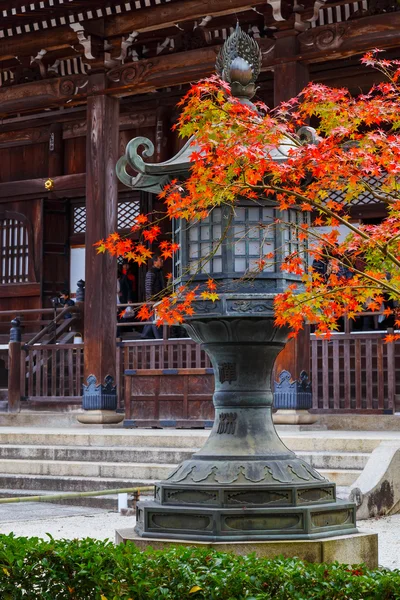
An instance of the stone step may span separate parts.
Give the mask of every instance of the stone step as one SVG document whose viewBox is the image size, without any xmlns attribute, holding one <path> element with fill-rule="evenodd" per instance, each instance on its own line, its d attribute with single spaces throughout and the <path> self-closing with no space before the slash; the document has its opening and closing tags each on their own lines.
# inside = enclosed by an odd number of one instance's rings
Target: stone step
<svg viewBox="0 0 400 600">
<path fill-rule="evenodd" d="M 14 445 L 77 446 L 103 447 L 170 448 L 196 449 L 202 447 L 209 435 L 209 430 L 152 430 L 94 429 L 90 430 L 78 427 L 67 429 L 30 429 L 13 427 L 12 425 L 0 430 L 0 445 L 10 444 Z M 282 439 L 289 448 L 297 452 L 303 451 L 308 452 L 331 451 L 364 453 L 373 451 L 383 439 L 388 439 L 387 435 L 364 436 L 359 432 L 354 432 L 353 436 L 346 436 L 337 431 L 334 436 L 328 435 L 320 436 L 311 432 L 306 435 L 299 435 L 281 434 Z"/>
<path fill-rule="evenodd" d="M 110 463 L 69 461 L 8 459 L 2 461 L 0 467 L 0 477 L 10 474 L 17 476 L 46 476 L 79 477 L 83 479 L 90 478 L 112 478 L 117 480 L 121 478 L 129 480 L 136 479 L 145 479 L 154 481 L 160 479 L 165 479 L 176 466 L 172 464 L 154 463 L 121 463 L 111 462 Z M 319 468 L 319 472 L 332 481 L 343 486 L 351 485 L 361 473 L 362 469 Z"/>
<path fill-rule="evenodd" d="M 323 469 L 341 469 L 339 470 L 348 469 L 363 470 L 370 456 L 370 453 L 340 452 L 331 452 L 326 451 L 316 452 L 303 452 L 297 452 L 297 456 L 305 461 L 318 470 Z"/>
<path fill-rule="evenodd" d="M 170 464 L 174 465 L 191 458 L 192 454 L 196 449 L 148 448 L 125 447 L 121 448 L 72 446 L 55 446 L 51 447 L 36 445 L 13 445 L 9 444 L 0 446 L 0 460 L 61 461 L 115 463 L 135 463 Z M 332 452 L 299 452 L 298 456 L 317 469 L 363 469 L 370 455 L 366 453 Z"/>
<path fill-rule="evenodd" d="M 40 475 L 81 477 L 82 478 L 91 477 L 123 479 L 165 479 L 176 466 L 169 464 L 135 463 L 113 463 L 66 461 L 40 460 L 9 459 L 3 460 L 0 464 L 0 478 L 4 475 L 8 474 L 19 475 Z"/>
<path fill-rule="evenodd" d="M 209 430 L 200 430 L 195 432 L 174 430 L 174 433 L 162 430 L 148 430 L 149 432 L 142 430 L 138 433 L 133 430 L 115 430 L 111 432 L 103 429 L 99 430 L 94 427 L 91 431 L 85 430 L 80 433 L 78 427 L 74 430 L 68 429 L 55 431 L 50 429 L 37 431 L 8 427 L 0 430 L 0 445 L 27 445 L 60 446 L 106 447 L 165 448 L 171 448 L 196 449 L 202 447 L 209 435 Z"/>
<path fill-rule="evenodd" d="M 331 482 L 335 483 L 339 486 L 350 486 L 359 477 L 363 470 L 351 469 L 319 469 L 319 473 Z"/>
<path fill-rule="evenodd" d="M 371 453 L 380 443 L 384 437 L 375 436 L 371 437 L 362 437 L 358 432 L 354 432 L 354 437 L 348 436 L 342 436 L 340 432 L 335 432 L 335 436 L 326 435 L 325 437 L 315 437 L 311 432 L 306 436 L 293 436 L 280 434 L 281 438 L 287 447 L 296 452 L 340 452 Z"/>
<path fill-rule="evenodd" d="M 105 463 L 109 462 L 116 463 L 149 463 L 178 464 L 183 461 L 191 458 L 194 450 L 177 448 L 121 447 L 61 446 L 19 445 L 5 444 L 7 445 L 0 445 L 0 459 L 8 460 L 13 459 L 37 461 L 37 460 L 58 461 L 98 462 Z"/>
<path fill-rule="evenodd" d="M 155 481 L 147 479 L 138 479 L 130 478 L 120 479 L 105 477 L 54 476 L 46 475 L 26 475 L 22 478 L 20 474 L 5 473 L 0 473 L 0 477 L 2 489 L 12 490 L 14 496 L 18 496 L 23 491 L 33 491 L 39 495 L 38 491 L 50 491 L 54 493 L 69 492 L 77 492 L 92 491 L 108 489 L 122 489 L 127 488 L 152 486 Z"/>
</svg>

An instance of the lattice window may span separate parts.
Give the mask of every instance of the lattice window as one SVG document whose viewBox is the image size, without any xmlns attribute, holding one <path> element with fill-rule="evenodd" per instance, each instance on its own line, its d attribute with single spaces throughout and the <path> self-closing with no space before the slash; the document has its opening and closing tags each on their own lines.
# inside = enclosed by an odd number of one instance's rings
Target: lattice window
<svg viewBox="0 0 400 600">
<path fill-rule="evenodd" d="M 128 201 L 119 203 L 118 208 L 118 229 L 125 229 L 130 228 L 133 224 L 134 219 L 139 215 L 140 211 L 140 200 L 134 201 Z"/>
<path fill-rule="evenodd" d="M 73 234 L 80 233 L 84 233 L 86 230 L 86 206 L 78 206 L 73 209 Z"/>
<path fill-rule="evenodd" d="M 371 205 L 379 203 L 379 202 L 370 192 L 366 191 L 361 193 L 358 197 L 351 201 L 351 206 L 360 206 Z M 339 190 L 338 192 L 329 192 L 329 198 L 340 203 L 344 203 L 345 194 Z M 375 177 L 370 177 L 368 182 L 372 188 L 379 190 L 381 183 L 379 178 Z"/>
<path fill-rule="evenodd" d="M 129 201 L 118 203 L 118 230 L 125 229 L 129 229 L 133 224 L 134 218 L 138 216 L 140 212 L 140 200 Z M 77 206 L 73 208 L 73 234 L 81 233 L 85 233 L 86 229 L 86 206 Z"/>
<path fill-rule="evenodd" d="M 25 283 L 29 281 L 29 239 L 27 226 L 24 222 L 16 218 L 8 218 L 0 216 L 0 239 L 1 243 L 0 254 L 0 266 L 1 284 Z"/>
<path fill-rule="evenodd" d="M 275 217 L 275 209 L 271 207 L 240 207 L 235 209 L 234 220 L 234 270 L 236 273 L 241 272 L 252 271 L 257 268 L 258 261 L 264 256 L 275 251 L 276 242 L 275 238 L 276 234 Z M 263 271 L 274 271 L 275 267 L 273 261 L 268 261 Z"/>
<path fill-rule="evenodd" d="M 284 229 L 285 255 L 296 253 L 301 253 L 305 242 L 299 242 L 299 229 L 302 224 L 309 224 L 309 213 L 293 209 L 292 209 L 283 212 L 280 217 L 284 224 Z"/>
<path fill-rule="evenodd" d="M 221 208 L 214 208 L 208 217 L 198 222 L 192 223 L 188 223 L 187 228 L 189 260 L 189 269 L 191 274 L 200 273 L 222 273 L 223 269 L 222 260 L 222 249 L 219 243 L 223 234 L 222 225 L 222 212 Z"/>
<path fill-rule="evenodd" d="M 179 248 L 174 255 L 173 266 L 173 274 L 174 280 L 180 277 L 182 274 L 183 267 L 182 262 L 182 243 L 183 221 L 180 219 L 173 219 L 173 242 L 179 244 Z"/>
</svg>

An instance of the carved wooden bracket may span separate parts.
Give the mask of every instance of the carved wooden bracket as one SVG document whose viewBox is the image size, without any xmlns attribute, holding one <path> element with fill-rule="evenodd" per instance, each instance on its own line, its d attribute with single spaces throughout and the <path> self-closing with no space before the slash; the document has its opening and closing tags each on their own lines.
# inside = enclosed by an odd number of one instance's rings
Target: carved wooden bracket
<svg viewBox="0 0 400 600">
<path fill-rule="evenodd" d="M 333 50 L 338 48 L 342 45 L 345 34 L 350 30 L 351 26 L 346 23 L 338 23 L 334 24 L 331 24 L 327 26 L 311 29 L 299 35 L 298 38 L 301 50 L 313 48 L 317 50 Z"/>
<path fill-rule="evenodd" d="M 157 64 L 158 60 L 150 60 L 148 61 L 140 61 L 127 64 L 110 70 L 107 74 L 108 79 L 116 83 L 120 83 L 124 85 L 135 84 L 142 80 L 148 72 L 152 70 Z"/>
<path fill-rule="evenodd" d="M 83 48 L 85 61 L 93 61 L 99 58 L 103 52 L 104 44 L 102 40 L 98 36 L 90 34 L 85 32 L 85 29 L 82 23 L 73 23 L 69 26 L 77 35 L 78 44 Z"/>
<path fill-rule="evenodd" d="M 71 76 L 73 77 L 59 79 L 59 94 L 62 96 L 74 96 L 87 87 L 89 79 L 87 76 Z"/>
</svg>

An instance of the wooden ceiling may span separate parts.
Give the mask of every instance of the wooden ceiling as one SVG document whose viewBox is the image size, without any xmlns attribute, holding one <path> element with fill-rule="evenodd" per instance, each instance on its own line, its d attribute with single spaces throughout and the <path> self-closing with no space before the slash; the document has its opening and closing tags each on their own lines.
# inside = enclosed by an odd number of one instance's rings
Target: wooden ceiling
<svg viewBox="0 0 400 600">
<path fill-rule="evenodd" d="M 126 96 L 187 83 L 213 72 L 216 52 L 239 21 L 243 29 L 258 39 L 263 53 L 263 69 L 270 69 L 289 60 L 312 63 L 354 55 L 374 46 L 394 48 L 400 43 L 400 13 L 392 16 L 385 13 L 400 9 L 397 0 L 125 0 L 0 0 L 0 116 L 55 107 L 68 102 L 70 106 L 86 102 L 88 75 L 102 72 L 107 75 L 106 93 Z M 277 48 L 277 38 L 294 35 L 298 37 L 298 50 L 290 55 L 282 54 L 282 44 Z"/>
</svg>

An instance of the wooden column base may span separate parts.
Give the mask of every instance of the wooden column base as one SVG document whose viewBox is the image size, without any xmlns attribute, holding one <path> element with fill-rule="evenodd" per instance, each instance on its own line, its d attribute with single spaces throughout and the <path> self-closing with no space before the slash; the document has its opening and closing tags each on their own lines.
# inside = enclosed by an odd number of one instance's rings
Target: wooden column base
<svg viewBox="0 0 400 600">
<path fill-rule="evenodd" d="M 119 423 L 123 421 L 125 415 L 122 413 L 116 413 L 115 411 L 107 410 L 89 410 L 91 411 L 86 411 L 77 415 L 77 419 L 80 423 L 87 424 L 115 424 Z"/>
</svg>

